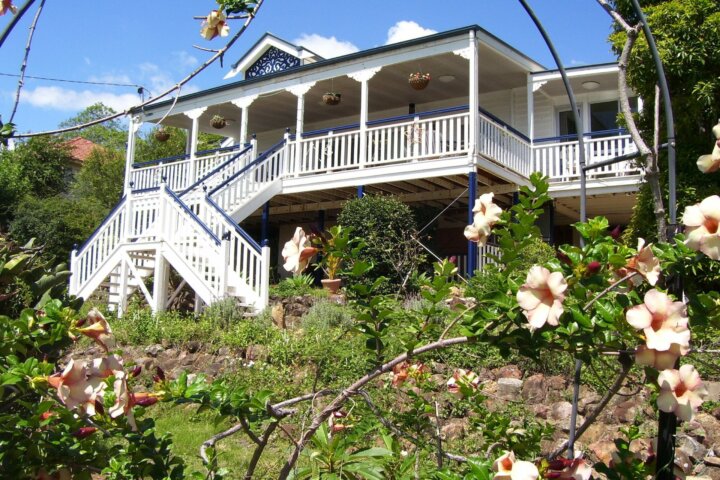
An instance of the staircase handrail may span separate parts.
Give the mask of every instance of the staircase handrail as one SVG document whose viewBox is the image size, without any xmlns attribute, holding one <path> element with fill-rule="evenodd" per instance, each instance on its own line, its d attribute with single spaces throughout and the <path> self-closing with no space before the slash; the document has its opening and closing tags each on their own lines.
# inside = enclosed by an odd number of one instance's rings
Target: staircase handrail
<svg viewBox="0 0 720 480">
<path fill-rule="evenodd" d="M 207 195 L 205 197 L 206 202 L 218 213 L 219 213 L 224 220 L 247 242 L 259 253 L 261 252 L 261 246 L 225 212 Z"/>
<path fill-rule="evenodd" d="M 242 169 L 228 178 L 208 192 L 208 195 L 212 195 L 218 192 L 222 188 L 252 168 L 263 162 L 285 145 L 287 140 L 284 138 L 257 157 L 255 160 L 247 165 Z"/>
<path fill-rule="evenodd" d="M 101 223 L 93 232 L 90 236 L 80 247 L 76 249 L 76 255 L 78 256 L 84 252 L 84 251 L 94 239 L 103 228 L 111 219 L 125 204 L 127 197 L 123 196 L 121 199 L 106 216 Z"/>
<path fill-rule="evenodd" d="M 170 163 L 190 158 L 191 154 L 189 153 L 172 156 L 143 162 L 133 163 L 132 168 L 140 168 L 160 163 Z M 230 146 L 204 150 L 195 152 L 195 156 L 197 157 L 213 153 L 218 153 L 232 150 L 240 147 L 240 144 Z"/>
<path fill-rule="evenodd" d="M 180 193 L 179 196 L 180 198 L 197 187 L 207 180 L 210 177 L 214 175 L 229 165 L 240 157 L 245 154 L 252 149 L 252 144 L 245 144 L 246 148 L 234 155 L 224 162 L 219 165 L 199 179 Z"/>
<path fill-rule="evenodd" d="M 196 222 L 198 226 L 200 226 L 210 237 L 214 241 L 216 245 L 220 245 L 221 241 L 204 222 L 202 222 L 192 210 L 166 185 L 165 186 L 164 191 Z"/>
</svg>

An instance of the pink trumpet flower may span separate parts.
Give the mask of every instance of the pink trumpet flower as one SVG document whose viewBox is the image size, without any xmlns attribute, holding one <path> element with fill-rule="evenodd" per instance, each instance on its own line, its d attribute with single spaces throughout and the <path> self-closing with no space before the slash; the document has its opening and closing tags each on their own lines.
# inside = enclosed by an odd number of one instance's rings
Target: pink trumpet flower
<svg viewBox="0 0 720 480">
<path fill-rule="evenodd" d="M 519 305 L 528 319 L 532 330 L 543 327 L 546 323 L 557 327 L 559 318 L 564 311 L 563 305 L 564 293 L 567 288 L 567 283 L 561 272 L 551 272 L 546 268 L 539 266 L 533 266 L 528 273 L 526 282 L 519 290 L 516 297 Z"/>
<path fill-rule="evenodd" d="M 686 207 L 682 217 L 682 221 L 685 226 L 686 239 L 685 244 L 692 249 L 703 253 L 714 260 L 720 260 L 720 229 L 718 228 L 720 224 L 720 198 L 717 194 L 704 199 L 701 203 Z"/>
<path fill-rule="evenodd" d="M 206 18 L 201 27 L 201 35 L 207 40 L 211 40 L 217 37 L 217 36 L 224 37 L 228 36 L 229 32 L 229 27 L 226 21 L 227 19 L 223 12 L 219 10 L 212 10 L 210 14 Z"/>
<path fill-rule="evenodd" d="M 690 332 L 687 326 L 688 320 L 685 309 L 685 305 L 681 302 L 673 302 L 667 294 L 654 289 L 645 293 L 644 303 L 631 308 L 626 312 L 626 319 L 630 325 L 637 329 L 642 329 L 645 336 L 647 348 L 662 352 L 670 350 L 673 344 L 677 344 L 679 350 L 682 355 L 686 354 L 689 349 Z"/>
<path fill-rule="evenodd" d="M 493 480 L 536 480 L 539 476 L 539 472 L 537 468 L 533 463 L 526 461 L 517 461 L 513 452 L 506 452 L 493 463 L 493 471 L 497 472 L 493 475 Z"/>
<path fill-rule="evenodd" d="M 112 336 L 112 332 L 108 323 L 102 314 L 98 309 L 94 308 L 88 312 L 87 319 L 88 326 L 78 329 L 79 332 L 91 338 L 107 352 L 116 345 Z"/>
<path fill-rule="evenodd" d="M 306 236 L 305 232 L 301 227 L 297 227 L 292 239 L 286 242 L 281 253 L 285 261 L 283 266 L 286 271 L 298 274 L 305 270 L 310 260 L 317 252 L 317 248 L 311 246 L 310 240 Z"/>
<path fill-rule="evenodd" d="M 668 413 L 672 412 L 679 418 L 685 421 L 689 421 L 692 419 L 694 412 L 703 402 L 708 393 L 696 369 L 691 364 L 682 365 L 679 370 L 671 369 L 664 370 L 658 375 L 658 380 L 661 390 L 657 400 L 658 409 Z"/>
<path fill-rule="evenodd" d="M 626 267 L 629 270 L 635 271 L 645 278 L 651 286 L 654 286 L 658 281 L 660 273 L 660 261 L 654 254 L 651 248 L 652 244 L 645 245 L 644 239 L 638 237 L 638 245 L 637 249 L 638 253 L 633 257 L 628 260 Z M 640 281 L 635 284 L 641 283 Z"/>
<path fill-rule="evenodd" d="M 482 194 L 478 199 L 473 209 L 475 214 L 471 225 L 466 226 L 464 233 L 465 237 L 470 241 L 477 242 L 480 246 L 485 245 L 495 223 L 499 220 L 502 210 L 497 204 L 493 203 L 493 193 Z"/>
</svg>

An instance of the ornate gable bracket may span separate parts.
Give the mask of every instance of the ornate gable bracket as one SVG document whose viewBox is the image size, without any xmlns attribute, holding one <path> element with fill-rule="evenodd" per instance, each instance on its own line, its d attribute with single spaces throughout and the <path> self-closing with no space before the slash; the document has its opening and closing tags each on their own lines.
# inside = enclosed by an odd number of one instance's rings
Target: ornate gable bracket
<svg viewBox="0 0 720 480">
<path fill-rule="evenodd" d="M 305 95 L 317 82 L 310 82 L 308 83 L 302 84 L 286 88 L 285 90 L 294 95 L 299 97 Z"/>
<path fill-rule="evenodd" d="M 245 79 L 258 77 L 300 66 L 301 62 L 300 58 L 294 56 L 287 52 L 272 46 L 265 51 L 262 56 L 245 71 Z"/>
<path fill-rule="evenodd" d="M 360 82 L 364 82 L 368 81 L 383 68 L 381 67 L 377 67 L 373 68 L 370 68 L 351 73 L 346 76 L 356 81 Z"/>
<path fill-rule="evenodd" d="M 249 107 L 258 97 L 258 95 L 253 95 L 245 97 L 244 97 L 237 99 L 231 101 L 232 104 L 241 109 L 244 109 Z"/>
</svg>

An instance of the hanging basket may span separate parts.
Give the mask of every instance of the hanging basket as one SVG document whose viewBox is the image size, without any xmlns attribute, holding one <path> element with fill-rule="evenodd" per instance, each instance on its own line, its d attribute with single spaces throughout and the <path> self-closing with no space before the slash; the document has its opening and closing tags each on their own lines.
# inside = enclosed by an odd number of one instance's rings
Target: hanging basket
<svg viewBox="0 0 720 480">
<path fill-rule="evenodd" d="M 166 142 L 170 137 L 170 133 L 163 128 L 159 128 L 154 132 L 154 136 L 156 140 L 162 143 Z"/>
<path fill-rule="evenodd" d="M 216 115 L 212 117 L 211 122 L 211 126 L 217 129 L 221 129 L 225 127 L 227 124 L 227 120 L 223 117 L 219 115 Z"/>
<path fill-rule="evenodd" d="M 328 92 L 324 94 L 323 95 L 323 102 L 328 105 L 338 105 L 341 101 L 341 95 L 340 93 L 332 92 Z"/>
<path fill-rule="evenodd" d="M 410 74 L 408 81 L 411 87 L 416 90 L 421 90 L 425 89 L 428 85 L 430 81 L 430 73 L 415 72 L 415 73 Z"/>
</svg>

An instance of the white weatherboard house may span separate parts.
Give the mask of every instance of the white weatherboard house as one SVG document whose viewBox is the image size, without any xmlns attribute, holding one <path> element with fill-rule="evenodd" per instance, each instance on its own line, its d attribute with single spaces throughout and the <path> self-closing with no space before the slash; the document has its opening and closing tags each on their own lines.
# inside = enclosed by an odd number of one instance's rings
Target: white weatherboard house
<svg viewBox="0 0 720 480">
<path fill-rule="evenodd" d="M 573 241 L 570 225 L 579 219 L 579 167 L 575 125 L 559 72 L 546 68 L 477 26 L 471 26 L 327 60 L 267 33 L 231 70 L 229 83 L 135 111 L 130 121 L 124 198 L 82 247 L 73 252 L 70 292 L 83 298 L 102 288 L 108 292 L 111 305 L 123 312 L 130 294 L 140 291 L 155 311 L 164 310 L 183 285 L 193 288 L 198 304 L 232 296 L 257 310 L 266 307 L 270 275 L 276 275 L 280 247 L 297 225 L 322 227 L 331 222 L 345 201 L 363 193 L 393 194 L 408 204 L 438 211 L 446 207 L 435 234 L 440 256 L 464 254 L 463 263 L 470 268 L 482 265 L 484 250 L 466 242 L 461 232 L 478 195 L 494 191 L 496 202 L 510 206 L 519 185 L 527 185 L 530 173 L 538 170 L 550 178 L 553 202 L 541 222 L 548 241 Z M 605 64 L 568 69 L 586 133 L 584 141 L 588 163 L 599 162 L 637 150 L 628 135 L 617 127 L 617 64 Z M 589 172 L 587 215 L 606 215 L 612 223 L 627 223 L 642 176 L 631 161 Z M 160 122 L 189 131 L 186 155 L 139 164 L 134 162 L 134 139 L 140 124 Z M 210 151 L 196 151 L 199 131 L 226 135 L 225 147 Z M 411 73 L 430 74 L 427 86 L 408 84 Z M 172 268 L 183 281 L 174 292 L 168 285 Z M 330 92 L 342 94 L 339 103 L 323 97 Z M 142 280 L 154 277 L 150 289 Z"/>
</svg>

